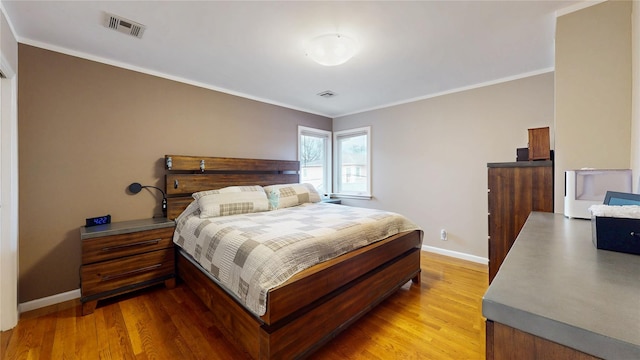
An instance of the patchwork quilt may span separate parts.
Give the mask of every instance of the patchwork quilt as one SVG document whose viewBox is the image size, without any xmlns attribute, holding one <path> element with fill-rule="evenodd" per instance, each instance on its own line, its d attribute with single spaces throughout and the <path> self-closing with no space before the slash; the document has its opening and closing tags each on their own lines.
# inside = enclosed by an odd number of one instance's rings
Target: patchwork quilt
<svg viewBox="0 0 640 360">
<path fill-rule="evenodd" d="M 296 273 L 314 265 L 404 231 L 419 230 L 418 226 L 399 214 L 378 210 L 323 203 L 309 203 L 278 210 L 201 219 L 197 202 L 195 200 L 177 219 L 173 241 L 190 255 L 249 310 L 258 316 L 265 315 L 267 292 L 287 280 Z"/>
</svg>

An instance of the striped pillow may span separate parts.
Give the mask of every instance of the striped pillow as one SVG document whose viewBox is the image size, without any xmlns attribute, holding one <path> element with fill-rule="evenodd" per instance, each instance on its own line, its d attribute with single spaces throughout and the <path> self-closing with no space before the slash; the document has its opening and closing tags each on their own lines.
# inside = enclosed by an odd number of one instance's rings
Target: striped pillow
<svg viewBox="0 0 640 360">
<path fill-rule="evenodd" d="M 261 186 L 257 185 L 251 186 L 231 186 L 223 188 L 213 190 L 209 190 L 197 192 L 192 194 L 192 197 L 196 200 L 204 196 L 214 194 L 230 193 L 249 192 L 264 192 L 264 190 Z"/>
</svg>

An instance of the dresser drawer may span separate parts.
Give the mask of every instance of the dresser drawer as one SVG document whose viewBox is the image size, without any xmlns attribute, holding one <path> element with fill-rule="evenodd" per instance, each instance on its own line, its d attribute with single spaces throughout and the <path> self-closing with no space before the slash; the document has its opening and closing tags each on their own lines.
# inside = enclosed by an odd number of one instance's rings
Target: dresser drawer
<svg viewBox="0 0 640 360">
<path fill-rule="evenodd" d="M 82 296 L 85 297 L 108 291 L 116 291 L 120 288 L 135 284 L 168 276 L 174 274 L 174 248 L 170 248 L 98 263 L 81 266 L 81 272 Z"/>
<path fill-rule="evenodd" d="M 172 238 L 174 229 L 171 227 L 123 234 L 87 239 L 82 241 L 82 263 L 83 265 L 132 255 L 172 247 Z"/>
</svg>

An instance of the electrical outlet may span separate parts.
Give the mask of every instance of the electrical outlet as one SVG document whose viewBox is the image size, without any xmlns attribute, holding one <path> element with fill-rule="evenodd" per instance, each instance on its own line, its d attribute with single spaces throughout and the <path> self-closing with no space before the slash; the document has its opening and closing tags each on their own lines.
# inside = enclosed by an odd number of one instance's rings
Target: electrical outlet
<svg viewBox="0 0 640 360">
<path fill-rule="evenodd" d="M 441 229 L 440 235 L 440 239 L 443 241 L 446 241 L 447 239 L 447 231 L 445 229 Z"/>
</svg>

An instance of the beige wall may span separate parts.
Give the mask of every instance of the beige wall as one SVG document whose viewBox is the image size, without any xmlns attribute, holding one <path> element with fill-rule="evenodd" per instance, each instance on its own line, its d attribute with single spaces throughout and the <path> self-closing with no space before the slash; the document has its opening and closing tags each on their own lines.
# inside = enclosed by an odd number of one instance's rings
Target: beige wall
<svg viewBox="0 0 640 360">
<path fill-rule="evenodd" d="M 564 189 L 564 171 L 586 167 L 610 169 L 621 168 L 630 168 L 631 138 L 631 1 L 608 1 L 558 18 L 556 32 L 556 84 L 555 88 L 556 100 L 556 189 Z M 555 191 L 555 212 L 563 212 L 563 191 Z"/>
<path fill-rule="evenodd" d="M 515 162 L 517 147 L 528 147 L 528 128 L 553 126 L 553 73 L 548 73 L 522 79 L 402 105 L 334 119 L 333 125 L 334 131 L 372 125 L 372 200 L 342 200 L 347 204 L 397 211 L 406 215 L 421 226 L 425 230 L 424 244 L 487 259 L 487 162 Z M 449 241 L 438 240 L 442 228 L 448 231 Z"/>
<path fill-rule="evenodd" d="M 331 130 L 331 119 L 233 96 L 25 45 L 19 45 L 19 181 L 20 251 L 19 300 L 23 302 L 79 288 L 80 243 L 79 228 L 87 217 L 111 214 L 114 221 L 147 218 L 162 213 L 153 192 L 144 191 L 136 195 L 128 195 L 125 188 L 133 182 L 162 187 L 163 171 L 162 157 L 166 154 L 178 154 L 296 160 L 297 125 Z"/>
<path fill-rule="evenodd" d="M 633 1 L 632 22 L 632 111 L 632 128 L 631 145 L 632 149 L 631 154 L 631 166 L 634 176 L 634 192 L 640 193 L 640 134 L 640 1 Z"/>
</svg>

